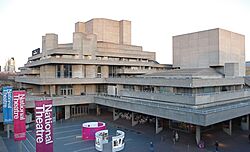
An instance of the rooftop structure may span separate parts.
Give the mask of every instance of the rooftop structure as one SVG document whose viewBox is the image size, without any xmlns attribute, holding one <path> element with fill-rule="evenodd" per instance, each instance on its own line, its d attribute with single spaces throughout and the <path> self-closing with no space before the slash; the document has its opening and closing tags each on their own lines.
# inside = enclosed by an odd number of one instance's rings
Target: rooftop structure
<svg viewBox="0 0 250 152">
<path fill-rule="evenodd" d="M 245 73 L 245 36 L 243 35 L 226 30 L 218 28 L 209 30 L 197 32 L 182 35 L 174 36 L 173 39 L 173 66 L 183 68 L 200 68 L 219 67 L 223 67 L 227 63 L 238 63 L 239 75 L 244 77 Z"/>
<path fill-rule="evenodd" d="M 5 72 L 8 72 L 15 73 L 15 61 L 14 57 L 10 58 L 6 63 L 4 69 Z"/>
<path fill-rule="evenodd" d="M 80 32 L 90 34 L 95 34 L 97 37 L 97 41 L 100 41 L 114 43 L 118 44 L 131 45 L 131 22 L 126 20 L 123 20 L 119 21 L 107 19 L 95 18 L 96 19 L 92 19 L 86 22 L 77 22 L 75 25 L 75 32 Z"/>
</svg>

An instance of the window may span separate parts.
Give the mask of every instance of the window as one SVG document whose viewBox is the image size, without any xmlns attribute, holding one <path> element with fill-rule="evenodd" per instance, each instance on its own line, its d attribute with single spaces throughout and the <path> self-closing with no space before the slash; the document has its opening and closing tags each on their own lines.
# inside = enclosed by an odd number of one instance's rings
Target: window
<svg viewBox="0 0 250 152">
<path fill-rule="evenodd" d="M 101 73 L 101 66 L 98 66 L 97 69 L 97 73 Z"/>
<path fill-rule="evenodd" d="M 62 85 L 60 88 L 60 95 L 72 95 L 73 93 L 73 89 L 72 85 Z"/>
<path fill-rule="evenodd" d="M 133 85 L 123 85 L 124 90 L 128 90 L 131 91 L 135 90 Z"/>
<path fill-rule="evenodd" d="M 101 66 L 97 66 L 97 78 L 101 78 Z"/>
<path fill-rule="evenodd" d="M 59 78 L 61 77 L 61 65 L 56 65 L 56 69 L 57 73 L 56 71 L 56 77 Z"/>
<path fill-rule="evenodd" d="M 97 85 L 96 88 L 96 92 L 99 93 L 107 93 L 107 85 Z"/>
<path fill-rule="evenodd" d="M 63 72 L 64 70 L 64 78 L 72 78 L 72 65 L 65 65 L 63 66 L 64 68 Z"/>
<path fill-rule="evenodd" d="M 203 93 L 211 93 L 215 92 L 215 88 L 213 87 L 204 87 Z"/>
<path fill-rule="evenodd" d="M 117 69 L 119 69 L 119 67 L 113 66 L 109 66 L 109 77 L 116 77 L 117 75 Z"/>
</svg>

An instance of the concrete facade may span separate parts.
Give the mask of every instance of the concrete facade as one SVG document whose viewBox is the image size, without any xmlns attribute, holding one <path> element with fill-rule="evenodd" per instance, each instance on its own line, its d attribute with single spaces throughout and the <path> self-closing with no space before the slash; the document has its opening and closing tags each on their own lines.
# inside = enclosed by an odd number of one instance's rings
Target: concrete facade
<svg viewBox="0 0 250 152">
<path fill-rule="evenodd" d="M 79 22 L 75 24 L 75 31 L 73 34 L 73 43 L 58 44 L 58 35 L 53 33 L 48 33 L 42 36 L 42 52 L 29 57 L 27 63 L 21 70 L 21 76 L 16 78 L 17 81 L 22 82 L 22 87 L 26 88 L 34 94 L 41 94 L 45 93 L 52 95 L 79 95 L 85 93 L 96 93 L 97 88 L 103 88 L 103 86 L 94 85 L 97 83 L 102 84 L 110 77 L 129 77 L 140 74 L 144 74 L 149 72 L 166 70 L 166 66 L 155 62 L 155 53 L 144 51 L 141 46 L 131 45 L 131 22 L 124 20 L 118 21 L 107 19 L 98 18 L 85 22 Z M 61 81 L 61 83 L 54 84 L 52 83 L 57 81 Z M 49 81 L 51 82 L 45 84 L 41 81 Z M 38 82 L 33 82 L 34 78 L 38 80 Z M 72 82 L 72 80 L 79 81 L 76 83 Z"/>
<path fill-rule="evenodd" d="M 97 41 L 112 42 L 110 43 L 122 44 L 131 45 L 131 22 L 129 21 L 124 20 L 118 21 L 107 19 L 96 18 L 86 22 L 77 22 L 75 25 L 75 32 L 87 33 L 88 34 L 93 34 L 97 35 Z"/>
<path fill-rule="evenodd" d="M 215 29 L 187 34 L 175 36 L 173 38 L 173 66 L 183 68 L 207 68 L 213 66 L 223 67 L 225 63 L 239 63 L 239 75 L 244 77 L 245 73 L 245 37 L 246 36 L 222 29 Z"/>
</svg>

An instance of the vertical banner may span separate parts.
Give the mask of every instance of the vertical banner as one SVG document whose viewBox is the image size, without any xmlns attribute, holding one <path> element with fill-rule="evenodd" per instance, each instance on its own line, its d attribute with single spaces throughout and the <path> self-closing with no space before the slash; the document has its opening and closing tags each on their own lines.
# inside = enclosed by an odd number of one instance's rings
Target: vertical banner
<svg viewBox="0 0 250 152">
<path fill-rule="evenodd" d="M 26 92 L 24 91 L 13 91 L 13 110 L 14 128 L 14 140 L 17 141 L 26 140 L 26 119 L 25 104 Z"/>
<path fill-rule="evenodd" d="M 52 104 L 52 100 L 43 100 L 41 101 L 35 101 L 35 108 L 36 126 L 36 152 L 53 152 L 53 125 L 52 121 L 53 119 Z"/>
<path fill-rule="evenodd" d="M 3 120 L 4 124 L 12 124 L 13 122 L 13 113 L 12 98 L 12 87 L 8 86 L 7 87 L 3 87 L 2 92 L 3 100 L 2 98 L 3 104 Z"/>
</svg>

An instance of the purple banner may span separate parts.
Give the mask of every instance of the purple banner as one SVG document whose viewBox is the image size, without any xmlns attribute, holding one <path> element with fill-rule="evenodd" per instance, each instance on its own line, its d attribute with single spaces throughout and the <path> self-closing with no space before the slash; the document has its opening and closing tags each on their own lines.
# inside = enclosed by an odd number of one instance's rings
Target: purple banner
<svg viewBox="0 0 250 152">
<path fill-rule="evenodd" d="M 14 140 L 17 141 L 26 140 L 26 119 L 25 104 L 26 92 L 24 91 L 13 91 L 13 109 L 14 127 Z"/>
<path fill-rule="evenodd" d="M 52 119 L 53 115 L 52 110 L 52 100 L 44 100 L 40 101 L 35 101 L 36 109 L 35 107 L 36 125 L 36 152 L 53 152 L 53 126 Z"/>
</svg>

